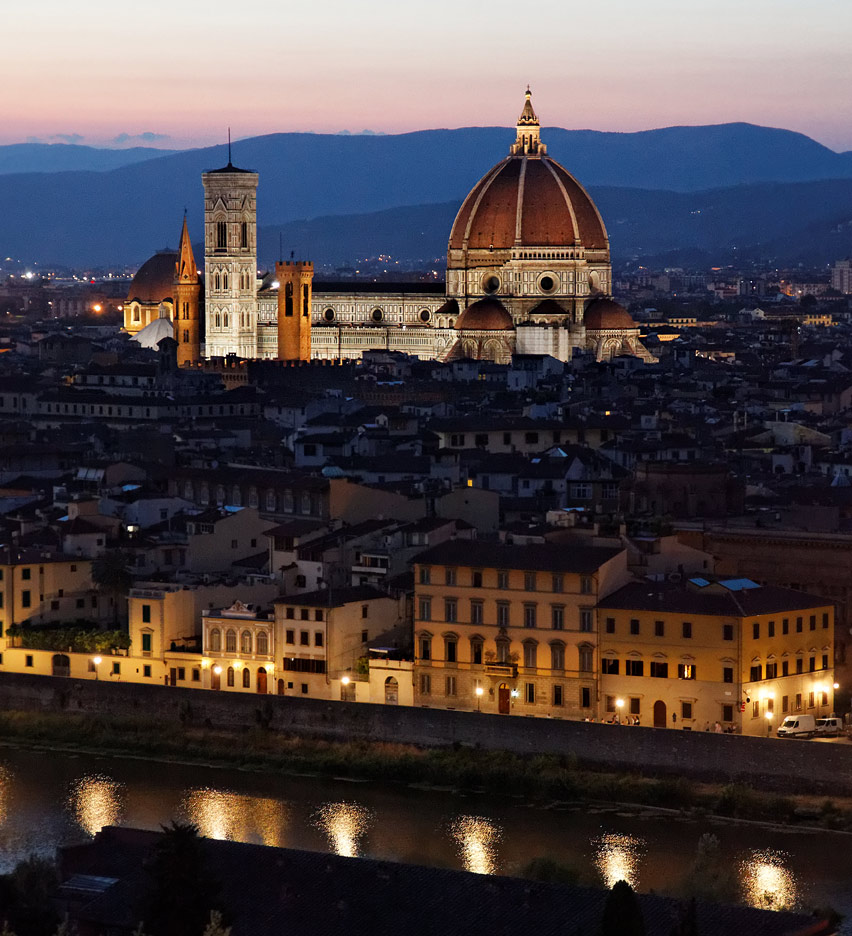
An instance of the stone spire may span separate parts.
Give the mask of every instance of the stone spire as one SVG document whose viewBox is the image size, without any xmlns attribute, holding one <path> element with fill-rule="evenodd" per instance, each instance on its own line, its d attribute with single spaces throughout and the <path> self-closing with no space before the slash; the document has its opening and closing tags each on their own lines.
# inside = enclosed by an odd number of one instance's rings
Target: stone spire
<svg viewBox="0 0 852 936">
<path fill-rule="evenodd" d="M 525 96 L 525 102 L 517 123 L 516 132 L 516 141 L 509 150 L 513 156 L 537 156 L 546 154 L 546 146 L 540 141 L 540 127 L 539 120 L 531 104 L 531 91 L 528 84 Z"/>
<path fill-rule="evenodd" d="M 198 272 L 192 249 L 187 222 L 187 218 L 185 213 L 181 233 L 175 272 L 175 284 L 188 283 L 196 284 L 198 280 Z"/>
</svg>

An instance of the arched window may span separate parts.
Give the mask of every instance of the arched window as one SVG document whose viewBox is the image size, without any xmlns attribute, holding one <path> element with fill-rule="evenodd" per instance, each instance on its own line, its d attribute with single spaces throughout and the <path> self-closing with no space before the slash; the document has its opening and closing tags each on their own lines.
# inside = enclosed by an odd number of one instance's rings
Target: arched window
<svg viewBox="0 0 852 936">
<path fill-rule="evenodd" d="M 276 497 L 274 491 L 268 491 L 266 497 L 266 509 L 270 511 L 274 511 L 276 506 Z"/>
<path fill-rule="evenodd" d="M 232 489 L 232 506 L 242 506 L 242 495 L 241 490 L 239 486 L 235 485 Z"/>
<path fill-rule="evenodd" d="M 251 676 L 250 671 L 247 666 L 243 670 L 242 683 L 244 688 L 250 688 L 251 680 Z"/>
<path fill-rule="evenodd" d="M 227 687 L 233 687 L 235 683 L 234 676 L 234 671 L 233 667 L 228 667 L 227 672 Z"/>
<path fill-rule="evenodd" d="M 216 243 L 215 245 L 217 249 L 225 249 L 227 246 L 227 223 L 224 221 L 216 221 Z"/>
<path fill-rule="evenodd" d="M 221 290 L 221 280 L 219 272 L 214 273 L 214 290 Z"/>
<path fill-rule="evenodd" d="M 293 492 L 289 490 L 285 490 L 283 494 L 283 504 L 282 509 L 284 513 L 293 513 L 295 508 L 294 503 L 294 497 Z"/>
<path fill-rule="evenodd" d="M 228 653 L 236 653 L 237 637 L 235 629 L 230 629 L 226 631 L 225 651 Z"/>
<path fill-rule="evenodd" d="M 251 632 L 248 630 L 244 630 L 241 635 L 241 652 L 244 654 L 251 654 L 252 652 L 253 641 Z"/>
<path fill-rule="evenodd" d="M 303 493 L 301 500 L 301 514 L 311 514 L 311 498 L 309 493 Z"/>
<path fill-rule="evenodd" d="M 223 275 L 222 280 L 223 290 L 229 290 L 229 277 L 226 271 Z"/>
<path fill-rule="evenodd" d="M 219 484 L 221 485 L 217 485 L 216 494 L 216 498 L 217 504 L 223 504 L 225 501 L 225 497 L 226 497 L 224 485 Z"/>
<path fill-rule="evenodd" d="M 258 492 L 256 487 L 252 486 L 249 491 L 249 507 L 257 508 L 259 502 L 258 497 Z"/>
<path fill-rule="evenodd" d="M 225 328 L 231 327 L 229 325 L 229 315 L 228 311 L 224 311 L 223 316 L 223 324 Z"/>
<path fill-rule="evenodd" d="M 268 634 L 264 631 L 262 631 L 257 634 L 256 649 L 258 655 L 268 655 Z"/>
<path fill-rule="evenodd" d="M 221 315 L 219 311 L 216 311 L 214 317 L 214 321 L 216 329 L 221 328 Z"/>
<path fill-rule="evenodd" d="M 213 628 L 209 634 L 210 650 L 213 652 L 221 652 L 221 631 L 217 628 Z"/>
</svg>

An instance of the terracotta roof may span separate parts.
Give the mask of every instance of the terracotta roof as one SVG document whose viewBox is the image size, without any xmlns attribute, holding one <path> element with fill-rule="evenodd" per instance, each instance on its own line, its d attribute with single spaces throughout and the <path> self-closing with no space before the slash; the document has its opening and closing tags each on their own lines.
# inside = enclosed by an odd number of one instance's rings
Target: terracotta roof
<svg viewBox="0 0 852 936">
<path fill-rule="evenodd" d="M 588 302 L 584 315 L 584 323 L 587 330 L 628 329 L 634 329 L 638 326 L 624 307 L 610 298 L 599 294 Z"/>
<path fill-rule="evenodd" d="M 510 156 L 487 173 L 473 189 L 462 204 L 450 234 L 449 249 L 487 249 L 503 250 L 518 246 L 542 246 L 559 247 L 581 245 L 589 249 L 608 249 L 609 243 L 604 224 L 590 197 L 576 179 L 559 164 L 547 156 L 536 157 Z"/>
<path fill-rule="evenodd" d="M 416 556 L 413 561 L 422 564 L 427 564 L 553 572 L 592 573 L 623 550 L 606 548 L 556 544 L 509 545 L 501 543 L 487 543 L 464 539 L 444 542 Z"/>
<path fill-rule="evenodd" d="M 174 293 L 174 282 L 177 259 L 178 255 L 176 251 L 165 250 L 157 253 L 146 261 L 139 269 L 131 282 L 127 297 L 128 302 L 136 300 L 142 303 L 158 303 L 166 299 L 171 299 Z"/>
<path fill-rule="evenodd" d="M 454 326 L 456 330 L 501 331 L 515 328 L 510 314 L 499 300 L 492 297 L 486 297 L 471 304 L 457 320 Z"/>
</svg>

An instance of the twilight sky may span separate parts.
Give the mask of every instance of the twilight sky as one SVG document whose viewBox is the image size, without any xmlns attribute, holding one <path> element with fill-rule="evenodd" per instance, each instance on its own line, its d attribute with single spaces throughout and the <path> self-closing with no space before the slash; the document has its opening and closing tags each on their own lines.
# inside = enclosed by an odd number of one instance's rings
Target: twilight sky
<svg viewBox="0 0 852 936">
<path fill-rule="evenodd" d="M 221 142 L 230 123 L 235 138 L 279 131 L 401 131 L 439 127 L 513 125 L 528 81 L 543 125 L 627 131 L 672 125 L 745 121 L 801 131 L 837 150 L 852 149 L 851 55 L 852 3 L 848 0 L 618 0 L 540 0 L 535 4 L 517 0 L 338 0 L 147 0 L 142 5 L 112 0 L 34 0 L 33 5 L 8 0 L 4 5 L 0 86 L 4 91 L 0 143 L 70 139 L 91 144 L 181 147 Z"/>
</svg>

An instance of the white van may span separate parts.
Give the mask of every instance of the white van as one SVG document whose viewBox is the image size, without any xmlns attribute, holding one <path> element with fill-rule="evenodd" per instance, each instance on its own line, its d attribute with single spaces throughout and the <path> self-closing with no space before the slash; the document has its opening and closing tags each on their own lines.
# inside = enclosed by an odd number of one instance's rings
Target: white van
<svg viewBox="0 0 852 936">
<path fill-rule="evenodd" d="M 834 716 L 830 717 L 816 719 L 816 734 L 826 736 L 840 735 L 844 732 L 843 719 Z"/>
<path fill-rule="evenodd" d="M 778 738 L 791 737 L 812 738 L 816 731 L 816 725 L 814 715 L 797 715 L 787 716 L 777 731 Z"/>
</svg>

